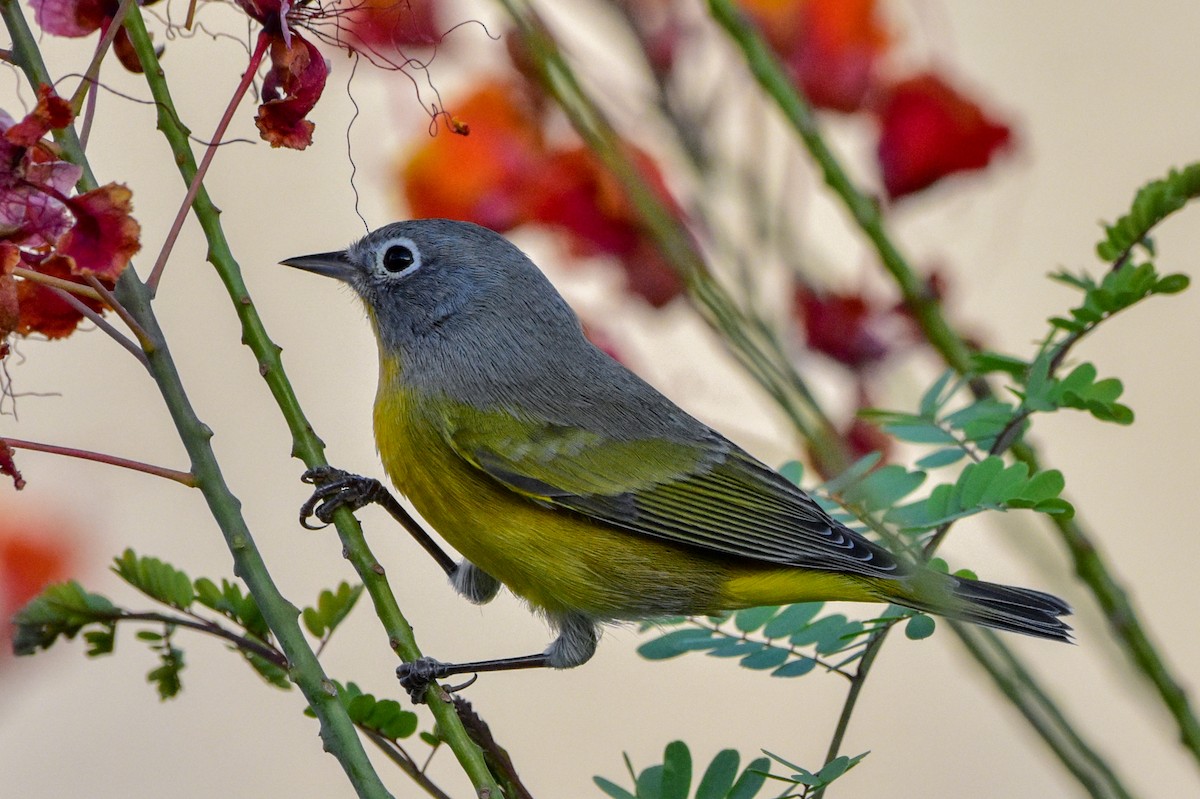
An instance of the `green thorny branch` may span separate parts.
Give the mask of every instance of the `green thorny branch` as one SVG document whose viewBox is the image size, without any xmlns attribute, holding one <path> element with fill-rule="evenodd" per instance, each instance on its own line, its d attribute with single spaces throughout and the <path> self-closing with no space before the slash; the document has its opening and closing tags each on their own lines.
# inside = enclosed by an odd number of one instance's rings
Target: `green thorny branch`
<svg viewBox="0 0 1200 799">
<path fill-rule="evenodd" d="M 336 756 L 360 797 L 389 797 L 368 758 L 330 679 L 325 674 L 298 625 L 298 610 L 278 592 L 240 511 L 240 502 L 226 485 L 210 444 L 211 430 L 194 414 L 151 305 L 151 294 L 132 267 L 125 271 L 116 286 L 116 297 L 151 338 L 146 350 L 149 366 L 191 460 L 192 471 L 227 542 L 235 563 L 235 573 L 246 583 L 289 662 L 288 676 L 301 690 L 319 719 L 325 748 Z M 201 185 L 197 187 L 192 206 L 209 242 L 209 258 L 227 288 L 243 326 L 243 339 L 259 360 L 259 368 L 293 433 L 294 453 L 310 467 L 324 464 L 323 446 L 303 414 L 278 357 L 280 350 L 268 337 L 244 285 L 221 228 L 218 211 Z M 334 517 L 346 554 L 366 586 L 389 636 L 389 644 L 405 661 L 420 657 L 420 652 L 379 565 L 367 546 L 353 514 L 343 510 Z M 158 108 L 158 124 L 171 146 L 183 179 L 190 185 L 198 172 L 186 129 L 181 125 L 139 9 L 133 4 L 125 23 Z M 452 706 L 433 686 L 428 697 L 441 735 L 458 759 L 481 797 L 502 795 L 479 750 L 469 738 Z M 34 86 L 52 82 L 17 0 L 0 0 L 0 12 L 12 37 L 14 57 Z M 82 191 L 97 186 L 72 126 L 60 131 L 58 140 L 68 157 L 83 167 Z"/>
</svg>

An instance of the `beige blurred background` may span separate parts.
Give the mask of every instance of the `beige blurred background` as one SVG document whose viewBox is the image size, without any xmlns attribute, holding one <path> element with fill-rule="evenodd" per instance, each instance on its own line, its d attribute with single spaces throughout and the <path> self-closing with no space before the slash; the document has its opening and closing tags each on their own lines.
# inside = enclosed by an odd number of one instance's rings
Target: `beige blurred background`
<svg viewBox="0 0 1200 799">
<path fill-rule="evenodd" d="M 1075 298 L 1043 276 L 1057 267 L 1092 267 L 1098 220 L 1121 213 L 1138 185 L 1200 154 L 1200 6 L 1191 2 L 934 3 L 916 0 L 896 6 L 897 23 L 922 57 L 945 61 L 961 81 L 1019 122 L 1020 153 L 980 180 L 912 202 L 895 216 L 897 236 L 919 262 L 953 265 L 955 318 L 1004 347 L 1027 353 L 1047 317 Z M 0 794 L 7 796 L 348 796 L 352 793 L 335 761 L 324 753 L 299 693 L 269 689 L 217 642 L 180 634 L 188 661 L 182 697 L 162 704 L 144 678 L 153 658 L 128 630 L 121 633 L 115 656 L 89 662 L 77 641 L 30 659 L 0 661 Z M 846 687 L 835 675 L 780 682 L 701 655 L 655 664 L 638 659 L 633 629 L 613 629 L 588 666 L 568 672 L 485 675 L 467 692 L 538 797 L 595 797 L 594 773 L 624 783 L 622 751 L 640 768 L 659 761 L 664 744 L 683 737 L 701 765 L 726 746 L 753 758 L 762 747 L 814 768 L 821 763 Z M 1149 303 L 1110 325 L 1076 353 L 1123 380 L 1138 423 L 1125 429 L 1064 412 L 1035 430 L 1048 461 L 1067 474 L 1069 494 L 1097 535 L 1179 677 L 1194 689 L 1200 653 L 1195 565 L 1200 558 L 1195 516 L 1200 293 Z M 308 152 L 273 151 L 257 140 L 249 104 L 239 111 L 230 134 L 256 141 L 224 148 L 207 181 L 257 304 L 332 463 L 382 477 L 369 432 L 375 373 L 374 345 L 355 300 L 326 281 L 274 265 L 282 257 L 340 247 L 359 235 L 346 154 L 348 61 L 334 56 L 332 77 L 314 116 L 317 142 Z M 866 688 L 843 751 L 873 753 L 835 788 L 834 796 L 1073 796 L 1080 792 L 947 633 L 924 642 L 889 641 Z M 301 531 L 295 511 L 306 496 L 283 423 L 258 376 L 195 224 L 189 220 L 162 285 L 156 307 L 198 414 L 215 431 L 214 446 L 276 581 L 296 604 L 311 603 L 319 589 L 354 577 L 332 532 Z M 1196 796 L 1200 780 L 1161 707 L 1111 644 L 1094 604 L 1072 579 L 1060 546 L 1033 515 L 1018 513 L 956 530 L 944 551 L 955 565 L 970 565 L 987 578 L 1053 589 L 1077 605 L 1078 647 L 1009 639 L 1139 796 Z M 211 577 L 232 576 L 230 556 L 197 491 L 117 469 L 35 453 L 19 453 L 28 489 L 0 488 L 0 515 L 54 509 L 71 520 L 90 567 L 82 581 L 134 608 L 149 606 L 103 568 L 126 545 Z M 184 469 L 187 461 L 153 385 L 132 359 L 96 331 L 59 343 L 25 342 L 10 371 L 20 397 L 19 419 L 0 417 L 0 434 L 109 452 Z M 775 464 L 796 454 L 762 395 L 733 370 L 685 308 L 656 313 L 613 299 L 600 272 L 556 269 L 554 244 L 519 237 L 577 306 L 603 320 L 633 366 L 695 413 Z M 480 610 L 457 598 L 422 552 L 376 509 L 359 515 L 426 652 L 449 660 L 524 653 L 544 647 L 547 629 L 508 595 Z M 184 192 L 154 125 L 153 107 L 103 95 L 89 151 L 99 179 L 129 182 L 143 232 L 145 276 Z M 375 227 L 399 216 L 387 178 L 401 144 L 427 127 L 407 83 L 361 70 L 352 90 L 362 111 L 351 135 L 363 213 Z M 167 42 L 166 68 L 183 118 L 200 138 L 209 136 L 246 61 L 237 43 L 200 37 Z M 383 694 L 397 694 L 387 642 L 365 604 L 336 636 L 323 659 L 330 674 Z M 1200 211 L 1191 209 L 1161 228 L 1160 269 L 1196 273 Z M 47 56 L 55 73 L 81 72 L 90 56 L 89 45 L 44 37 Z M 852 286 L 867 263 L 860 246 L 832 227 L 828 246 Z M 430 772 L 455 797 L 471 792 L 448 752 L 441 752 Z M 0 81 L 0 106 L 15 114 L 31 94 L 10 70 Z M 147 91 L 111 62 L 104 82 L 138 98 Z M 423 794 L 380 759 L 385 780 L 399 798 Z M 466 12 L 503 30 L 497 5 L 475 2 Z M 464 81 L 447 60 L 438 84 L 448 99 Z M 924 376 L 898 378 L 897 396 L 911 398 Z M 473 32 L 466 51 L 501 47 Z M 230 26 L 234 13 L 207 13 Z M 1017 550 L 1038 551 L 1036 567 Z"/>
</svg>

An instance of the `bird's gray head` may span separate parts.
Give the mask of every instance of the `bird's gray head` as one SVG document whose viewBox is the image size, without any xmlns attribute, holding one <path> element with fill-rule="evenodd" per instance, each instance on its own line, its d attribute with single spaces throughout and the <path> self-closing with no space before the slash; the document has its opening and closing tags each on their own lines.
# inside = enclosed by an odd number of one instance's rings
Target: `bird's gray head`
<svg viewBox="0 0 1200 799">
<path fill-rule="evenodd" d="M 286 259 L 281 263 L 342 280 L 356 291 L 369 311 L 382 347 L 409 362 L 414 356 L 447 357 L 446 347 L 472 347 L 472 341 L 496 353 L 511 348 L 535 351 L 581 334 L 574 314 L 534 264 L 515 246 L 491 230 L 467 222 L 439 219 L 396 222 L 372 232 L 345 250 Z"/>
</svg>

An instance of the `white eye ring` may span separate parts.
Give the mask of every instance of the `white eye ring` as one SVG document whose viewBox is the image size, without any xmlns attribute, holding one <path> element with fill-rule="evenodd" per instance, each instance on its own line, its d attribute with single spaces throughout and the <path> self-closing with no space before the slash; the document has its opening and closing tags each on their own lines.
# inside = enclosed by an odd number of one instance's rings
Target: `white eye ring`
<svg viewBox="0 0 1200 799">
<path fill-rule="evenodd" d="M 379 271 L 387 277 L 396 279 L 405 277 L 420 268 L 422 261 L 420 251 L 414 241 L 406 237 L 395 237 L 381 244 L 377 251 L 377 264 Z"/>
</svg>

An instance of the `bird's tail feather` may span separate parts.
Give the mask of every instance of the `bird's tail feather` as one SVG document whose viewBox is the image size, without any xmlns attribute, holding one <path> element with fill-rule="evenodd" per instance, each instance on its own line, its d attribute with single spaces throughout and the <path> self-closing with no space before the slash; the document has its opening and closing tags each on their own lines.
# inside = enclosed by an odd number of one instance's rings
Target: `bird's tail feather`
<svg viewBox="0 0 1200 799">
<path fill-rule="evenodd" d="M 955 619 L 1001 630 L 1071 643 L 1071 627 L 1060 618 L 1071 613 L 1072 609 L 1066 602 L 1050 594 L 1030 589 L 1009 586 L 953 576 L 946 576 L 947 582 L 939 586 L 938 599 L 933 601 L 925 598 L 931 593 L 923 589 L 919 595 L 906 594 L 903 598 L 892 598 L 898 604 Z"/>
</svg>

